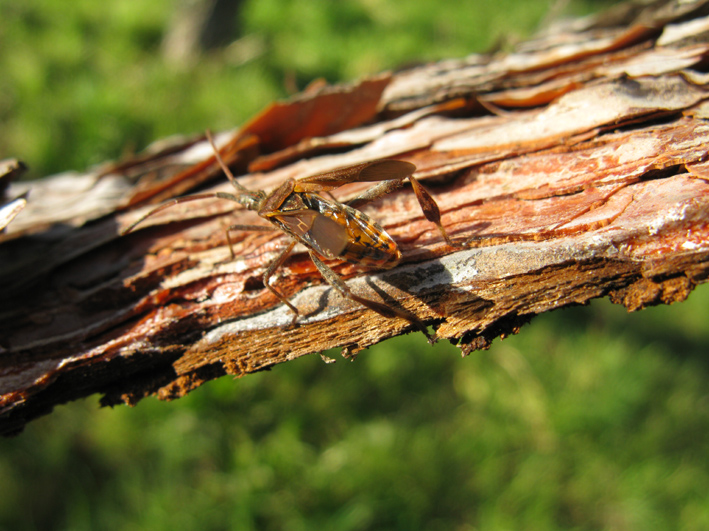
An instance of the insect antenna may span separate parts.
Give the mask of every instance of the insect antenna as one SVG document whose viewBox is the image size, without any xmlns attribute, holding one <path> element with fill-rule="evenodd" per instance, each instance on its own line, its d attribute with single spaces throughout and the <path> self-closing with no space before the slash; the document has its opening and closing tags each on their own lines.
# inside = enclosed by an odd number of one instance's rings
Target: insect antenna
<svg viewBox="0 0 709 531">
<path fill-rule="evenodd" d="M 192 195 L 174 199 L 163 204 L 150 211 L 141 217 L 125 229 L 121 231 L 121 236 L 133 231 L 140 224 L 148 218 L 175 205 L 186 202 L 203 199 L 216 198 L 228 200 L 238 203 L 250 210 L 257 210 L 266 195 L 262 192 L 254 192 L 247 189 L 238 183 L 230 170 L 223 160 L 213 140 L 211 132 L 207 129 L 206 136 L 214 152 L 214 155 L 220 167 L 231 183 L 239 193 L 238 195 L 222 192 L 218 192 Z"/>
<path fill-rule="evenodd" d="M 120 235 L 122 236 L 132 231 L 140 224 L 148 218 L 156 214 L 181 203 L 205 199 L 216 198 L 228 200 L 242 204 L 238 197 L 228 193 L 222 192 L 215 192 L 213 193 L 197 194 L 171 200 L 155 208 L 144 215 L 127 227 L 121 231 Z"/>
<path fill-rule="evenodd" d="M 237 182 L 231 171 L 225 163 L 221 156 L 221 155 L 215 144 L 210 130 L 206 130 L 205 133 L 208 140 L 214 152 L 215 157 L 222 170 L 232 185 L 243 195 L 251 199 L 250 205 L 245 205 L 250 209 L 255 210 L 258 204 L 263 198 L 265 194 L 262 193 L 250 191 Z"/>
</svg>

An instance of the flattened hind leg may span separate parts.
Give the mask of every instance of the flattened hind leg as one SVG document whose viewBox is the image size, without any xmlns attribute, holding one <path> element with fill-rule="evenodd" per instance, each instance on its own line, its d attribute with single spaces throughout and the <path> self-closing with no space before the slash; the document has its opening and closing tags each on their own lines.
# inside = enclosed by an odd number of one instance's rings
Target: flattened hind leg
<svg viewBox="0 0 709 531">
<path fill-rule="evenodd" d="M 416 179 L 411 175 L 409 179 L 416 196 L 426 219 L 436 225 L 440 233 L 448 245 L 452 247 L 463 247 L 454 243 L 441 223 L 441 217 L 439 208 L 436 202 L 433 198 L 428 190 Z"/>
<path fill-rule="evenodd" d="M 427 220 L 435 224 L 447 244 L 452 247 L 463 247 L 461 245 L 454 243 L 441 223 L 441 216 L 439 207 L 428 190 L 416 179 L 411 175 L 409 179 L 423 213 Z M 353 199 L 347 202 L 348 206 L 357 209 L 366 204 L 401 187 L 404 183 L 403 179 L 397 179 L 383 182 L 365 191 L 360 195 Z"/>
</svg>

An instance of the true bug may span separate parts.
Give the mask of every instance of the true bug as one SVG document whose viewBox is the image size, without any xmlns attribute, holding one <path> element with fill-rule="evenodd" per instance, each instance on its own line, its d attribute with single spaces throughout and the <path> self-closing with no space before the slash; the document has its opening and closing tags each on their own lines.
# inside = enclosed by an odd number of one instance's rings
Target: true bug
<svg viewBox="0 0 709 531">
<path fill-rule="evenodd" d="M 305 246 L 313 262 L 326 281 L 341 294 L 386 317 L 402 317 L 426 332 L 424 325 L 414 316 L 405 311 L 353 294 L 347 285 L 321 258 L 342 260 L 367 267 L 390 268 L 396 266 L 402 256 L 397 245 L 381 226 L 356 208 L 400 187 L 408 177 L 426 218 L 435 224 L 448 244 L 454 245 L 441 223 L 438 206 L 430 194 L 412 175 L 416 168 L 414 164 L 399 160 L 379 159 L 296 180 L 289 179 L 269 193 L 249 190 L 238 183 L 224 162 L 209 132 L 207 136 L 219 165 L 237 192 L 233 194 L 222 192 L 198 194 L 172 200 L 147 213 L 122 232 L 126 235 L 147 218 L 178 203 L 214 197 L 232 201 L 256 212 L 274 226 L 250 225 L 233 225 L 227 228 L 226 235 L 232 258 L 235 257 L 229 232 L 236 230 L 261 231 L 282 231 L 292 239 L 268 266 L 262 277 L 264 285 L 293 312 L 292 327 L 299 314 L 298 309 L 269 282 L 276 270 L 282 265 L 299 242 Z M 329 192 L 349 182 L 382 182 L 346 203 L 322 197 L 318 192 Z"/>
</svg>

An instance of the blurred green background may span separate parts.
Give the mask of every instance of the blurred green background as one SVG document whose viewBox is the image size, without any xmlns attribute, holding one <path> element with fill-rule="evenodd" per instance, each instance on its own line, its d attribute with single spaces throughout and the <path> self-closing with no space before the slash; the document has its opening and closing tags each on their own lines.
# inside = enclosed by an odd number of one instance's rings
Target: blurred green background
<svg viewBox="0 0 709 531">
<path fill-rule="evenodd" d="M 238 380 L 224 377 L 171 404 L 145 399 L 135 408 L 98 409 L 98 396 L 65 406 L 31 424 L 19 438 L 0 440 L 0 530 L 26 530 L 398 529 L 403 530 L 625 530 L 709 530 L 709 327 L 709 292 L 703 286 L 683 304 L 649 309 L 633 316 L 605 301 L 541 316 L 515 336 L 463 360 L 452 345 L 428 346 L 421 333 L 391 340 L 361 354 L 357 360 L 327 365 L 314 355 Z M 247 0 L 236 13 L 238 41 L 194 54 L 167 44 L 185 19 L 195 16 L 195 2 L 120 0 L 95 1 L 0 0 L 0 157 L 16 156 L 28 162 L 35 177 L 85 167 L 140 149 L 160 137 L 235 127 L 271 102 L 321 76 L 334 83 L 408 63 L 463 56 L 529 35 L 547 15 L 551 3 L 520 0 L 468 3 L 451 0 L 396 2 L 389 0 Z M 568 5 L 566 13 L 586 13 L 603 7 L 598 1 Z"/>
</svg>

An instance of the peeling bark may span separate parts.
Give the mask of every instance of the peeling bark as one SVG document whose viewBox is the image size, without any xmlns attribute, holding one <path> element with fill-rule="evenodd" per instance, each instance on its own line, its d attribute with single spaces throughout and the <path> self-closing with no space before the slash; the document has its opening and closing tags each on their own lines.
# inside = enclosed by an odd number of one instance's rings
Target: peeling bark
<svg viewBox="0 0 709 531">
<path fill-rule="evenodd" d="M 275 104 L 238 131 L 217 137 L 223 155 L 246 188 L 270 190 L 289 177 L 297 178 L 377 158 L 391 157 L 413 162 L 440 205 L 445 227 L 461 248 L 448 247 L 434 225 L 425 220 L 410 188 L 403 188 L 362 209 L 394 236 L 404 256 L 399 266 L 389 271 L 364 271 L 348 263 L 329 263 L 357 294 L 405 309 L 435 329 L 436 337 L 457 343 L 464 354 L 488 346 L 495 337 L 513 333 L 539 313 L 605 296 L 631 310 L 683 300 L 709 273 L 708 53 L 709 3 L 677 1 L 559 25 L 510 53 L 451 60 L 335 87 L 316 87 L 291 100 Z M 125 238 L 118 234 L 157 203 L 193 190 L 230 191 L 203 137 L 153 146 L 143 155 L 82 174 L 54 176 L 36 184 L 12 183 L 5 196 L 13 200 L 32 187 L 26 206 L 0 235 L 1 316 L 0 321 L 0 433 L 11 434 L 60 403 L 100 391 L 104 404 L 134 403 L 148 394 L 171 400 L 222 374 L 242 375 L 311 353 L 339 346 L 348 355 L 413 328 L 406 320 L 386 318 L 341 297 L 323 281 L 303 248 L 284 264 L 274 282 L 301 312 L 297 327 L 287 328 L 292 315 L 260 282 L 261 274 L 287 240 L 282 234 L 234 233 L 237 258 L 231 261 L 224 229 L 233 224 L 265 224 L 256 214 L 219 199 L 181 204 L 152 217 Z M 369 185 L 358 182 L 335 191 L 344 202 Z"/>
</svg>

